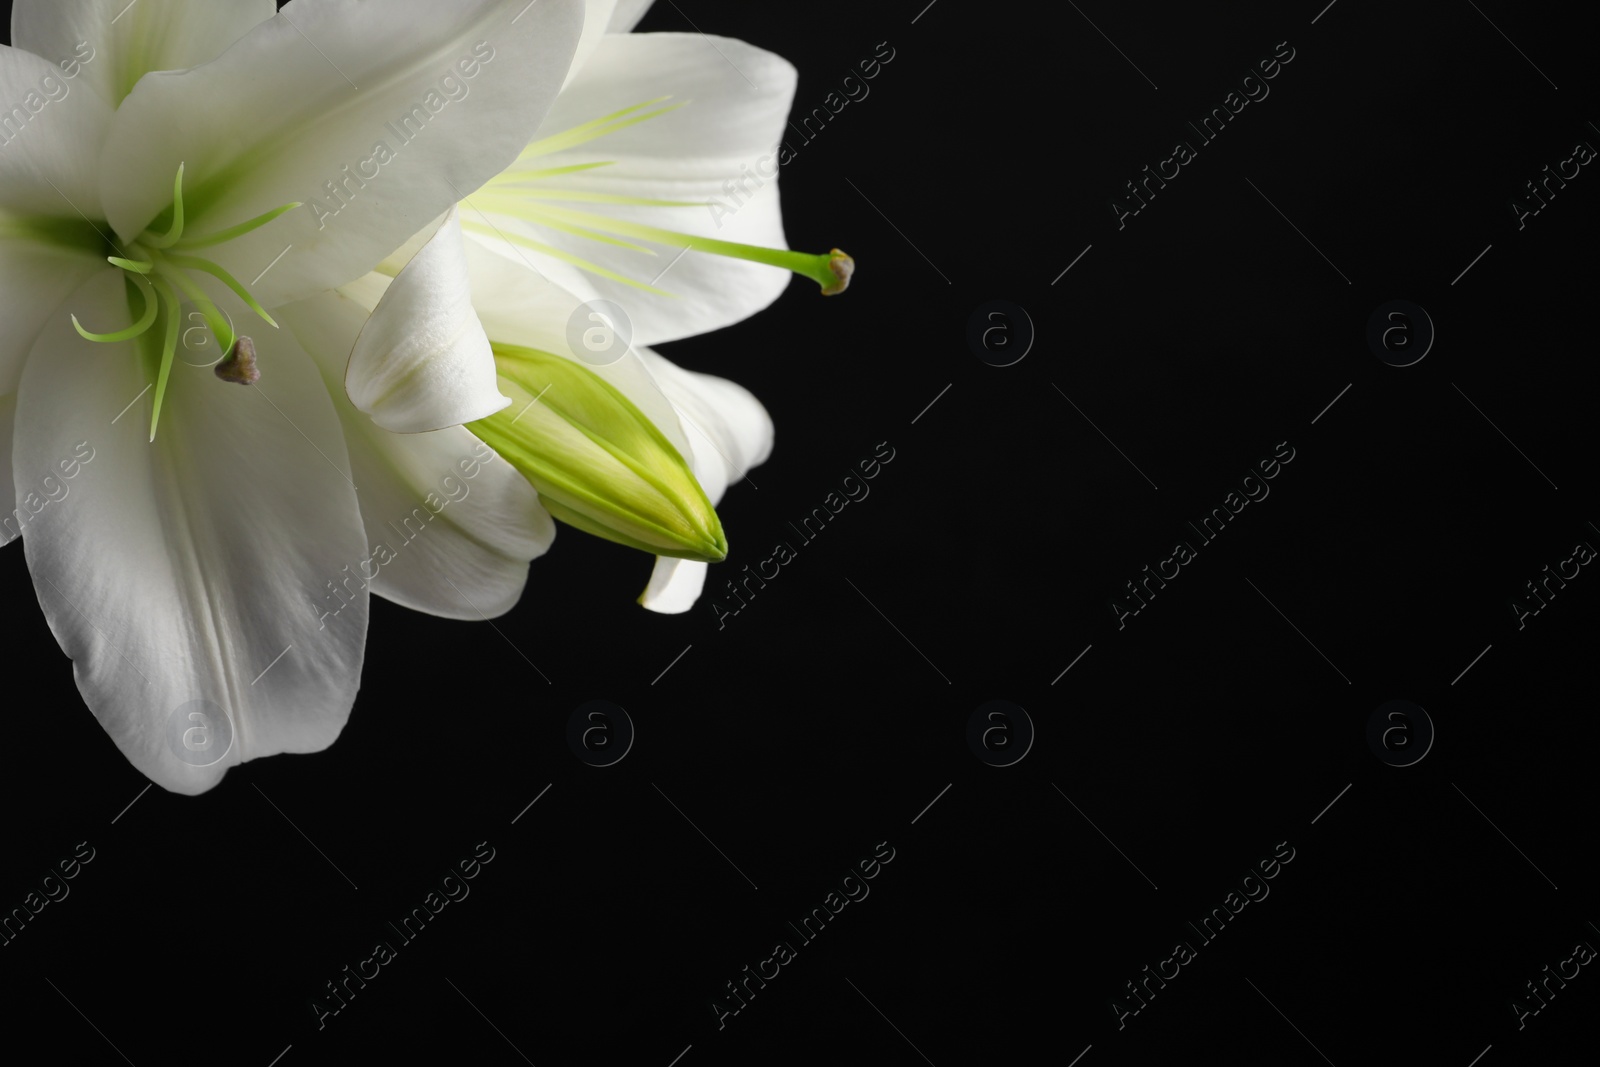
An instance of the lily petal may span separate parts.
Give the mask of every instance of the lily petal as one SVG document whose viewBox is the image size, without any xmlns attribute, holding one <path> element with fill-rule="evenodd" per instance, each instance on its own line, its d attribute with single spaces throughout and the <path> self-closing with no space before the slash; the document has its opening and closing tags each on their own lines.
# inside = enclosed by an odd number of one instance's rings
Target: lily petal
<svg viewBox="0 0 1600 1067">
<path fill-rule="evenodd" d="M 556 529 L 532 485 L 468 430 L 460 425 L 425 433 L 394 434 L 375 424 L 343 395 L 344 354 L 367 319 L 365 308 L 338 293 L 318 295 L 280 309 L 280 318 L 316 359 L 342 421 L 368 545 L 360 570 L 374 593 L 409 608 L 448 618 L 475 620 L 499 616 L 517 604 L 527 579 L 530 561 L 549 549 Z"/>
<path fill-rule="evenodd" d="M 357 691 L 367 625 L 367 593 L 358 583 L 340 598 L 328 591 L 364 553 L 365 541 L 338 420 L 316 367 L 285 332 L 262 332 L 256 343 L 265 373 L 261 384 L 244 388 L 219 382 L 208 369 L 178 362 L 167 385 L 160 436 L 148 441 L 151 400 L 131 342 L 111 345 L 86 342 L 63 319 L 47 325 L 28 360 L 18 396 L 13 472 L 19 484 L 71 457 L 81 464 L 66 493 L 33 516 L 23 543 L 38 598 L 57 641 L 71 659 L 82 698 L 132 764 L 167 790 L 194 795 L 214 786 L 230 765 L 273 753 L 320 751 L 338 738 Z M 124 281 L 109 275 L 91 279 L 70 299 L 101 321 L 126 308 Z M 232 733 L 221 754 L 219 731 L 224 722 Z"/>
<path fill-rule="evenodd" d="M 770 457 L 774 440 L 774 426 L 766 409 L 747 389 L 730 380 L 681 368 L 652 350 L 639 348 L 639 354 L 666 397 L 671 401 L 688 433 L 693 453 L 694 473 L 713 504 L 719 503 L 728 486 Z"/>
<path fill-rule="evenodd" d="M 647 609 L 661 614 L 681 614 L 690 610 L 702 592 L 709 564 L 700 561 L 658 556 L 649 582 L 638 602 Z"/>
<path fill-rule="evenodd" d="M 117 110 L 106 148 L 101 194 L 109 220 L 123 237 L 139 234 L 172 204 L 173 175 L 185 165 L 186 236 L 219 232 L 293 202 L 305 205 L 258 229 L 209 249 L 212 260 L 249 285 L 264 307 L 273 307 L 356 279 L 446 209 L 510 164 L 535 131 L 567 72 L 582 24 L 582 0 L 450 0 L 293 0 L 273 18 L 256 26 L 217 59 L 187 72 L 147 75 Z"/>
<path fill-rule="evenodd" d="M 512 403 L 499 392 L 493 352 L 473 307 L 458 216 L 453 208 L 444 223 L 390 284 L 353 346 L 343 384 L 350 400 L 381 428 L 396 433 L 416 433 L 459 425 L 486 417 Z"/>
<path fill-rule="evenodd" d="M 111 127 L 111 107 L 91 92 L 73 92 L 71 83 L 62 79 L 63 71 L 48 60 L 21 49 L 0 45 L 0 106 L 9 109 L 0 113 L 0 234 L 15 228 L 7 216 L 80 221 L 100 217 L 99 170 L 100 149 Z"/>
<path fill-rule="evenodd" d="M 609 193 L 638 199 L 682 201 L 695 206 L 604 204 L 599 210 L 616 218 L 696 236 L 787 249 L 778 198 L 778 145 L 784 135 L 797 77 L 794 67 L 780 56 L 732 39 L 689 34 L 607 35 L 560 95 L 539 131 L 545 137 L 666 95 L 685 105 L 572 148 L 538 157 L 541 170 L 609 160 L 610 166 L 540 180 L 538 189 Z M 658 246 L 652 256 L 499 215 L 496 224 L 641 283 L 651 283 L 675 296 L 656 295 L 546 256 L 537 256 L 538 269 L 559 285 L 587 299 L 602 298 L 616 302 L 632 316 L 637 343 L 654 344 L 708 332 L 742 320 L 770 305 L 783 292 L 791 277 L 783 270 L 746 261 Z M 474 232 L 469 235 L 512 259 L 517 255 L 502 240 Z M 596 204 L 540 199 L 539 204 L 596 210 Z"/>
<path fill-rule="evenodd" d="M 273 17 L 277 9 L 274 0 L 213 0 L 199 4 L 181 0 L 141 0 L 135 5 L 126 0 L 17 0 L 12 10 L 12 40 L 15 45 L 61 65 L 62 73 L 76 69 L 83 76 L 82 84 L 115 108 L 146 72 L 185 69 L 210 61 L 256 24 Z"/>
<path fill-rule="evenodd" d="M 652 5 L 653 0 L 617 0 L 607 32 L 620 34 L 629 32 L 633 29 Z"/>
<path fill-rule="evenodd" d="M 16 398 L 14 394 L 0 397 L 0 547 L 19 537 L 23 527 L 23 516 L 17 511 L 11 457 L 14 427 Z"/>
</svg>

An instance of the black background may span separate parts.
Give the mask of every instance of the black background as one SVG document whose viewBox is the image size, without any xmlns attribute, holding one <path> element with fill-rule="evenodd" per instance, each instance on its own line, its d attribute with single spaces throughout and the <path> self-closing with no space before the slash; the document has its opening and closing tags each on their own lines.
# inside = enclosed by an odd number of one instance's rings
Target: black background
<svg viewBox="0 0 1600 1067">
<path fill-rule="evenodd" d="M 1064 5 L 1052 15 L 961 0 L 839 5 L 659 2 L 639 30 L 720 34 L 780 52 L 800 69 L 795 114 L 807 114 L 886 41 L 895 58 L 781 170 L 790 245 L 852 252 L 859 268 L 850 293 L 824 301 L 801 279 L 765 314 L 662 352 L 750 387 L 776 420 L 776 451 L 719 508 L 733 551 L 692 613 L 667 618 L 636 607 L 650 559 L 564 529 L 514 611 L 491 626 L 433 619 L 375 600 L 362 688 L 345 734 L 325 753 L 251 761 L 198 799 L 150 791 L 85 709 L 39 612 L 20 547 L 0 552 L 10 722 L 0 766 L 6 910 L 81 840 L 96 858 L 0 955 L 6 1041 L 67 1062 L 306 1064 L 444 1056 L 470 1063 L 1082 1063 L 1546 1063 L 1591 1037 L 1600 979 L 1588 966 L 1520 1029 L 1510 1003 L 1583 940 L 1600 946 L 1593 852 L 1596 602 L 1589 566 L 1519 630 L 1511 598 L 1600 532 L 1595 504 L 1591 253 L 1600 181 L 1587 167 L 1519 230 L 1510 201 L 1581 140 L 1600 145 L 1591 38 L 1565 5 L 1322 3 Z M 309 1004 L 481 840 L 496 856 L 455 903 L 320 1029 Z M 1285 440 L 1295 458 L 1194 562 L 1120 629 L 1111 599 Z M 721 629 L 711 604 L 722 579 L 759 560 L 881 441 L 896 457 L 823 533 Z M 1122 230 L 1109 201 L 1284 40 L 1294 60 Z M 587 767 L 566 744 L 568 715 L 591 698 L 625 707 L 638 735 L 621 763 Z M 1366 343 L 1368 314 L 1395 298 L 1425 307 L 1438 337 L 1421 363 L 1390 367 Z M 1024 760 L 991 768 L 967 746 L 968 716 L 992 698 L 1023 706 L 1038 733 Z M 1425 707 L 1437 736 L 1421 763 L 1390 767 L 1367 745 L 1368 716 L 1391 698 Z M 968 317 L 993 298 L 1025 307 L 1038 336 L 1020 363 L 995 368 L 967 346 Z M 811 945 L 788 930 L 882 841 L 896 857 Z M 1213 944 L 1189 931 L 1280 841 L 1295 856 Z M 1120 1029 L 1111 1002 L 1182 939 L 1199 955 Z M 711 1001 L 785 939 L 798 957 L 720 1029 Z"/>
</svg>

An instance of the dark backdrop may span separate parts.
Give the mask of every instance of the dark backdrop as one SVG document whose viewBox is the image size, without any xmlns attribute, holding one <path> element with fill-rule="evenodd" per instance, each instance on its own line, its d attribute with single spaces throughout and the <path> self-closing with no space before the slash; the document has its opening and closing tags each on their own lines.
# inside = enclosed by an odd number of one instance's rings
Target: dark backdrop
<svg viewBox="0 0 1600 1067">
<path fill-rule="evenodd" d="M 781 168 L 787 233 L 796 248 L 846 247 L 860 266 L 850 294 L 826 302 L 799 280 L 768 313 L 665 354 L 749 385 L 776 419 L 776 452 L 720 508 L 734 550 L 712 583 L 766 557 L 857 462 L 885 444 L 895 457 L 821 535 L 720 627 L 709 596 L 687 616 L 661 617 L 634 606 L 650 560 L 566 530 L 498 631 L 374 604 L 363 686 L 347 730 L 328 752 L 247 763 L 199 799 L 149 791 L 86 711 L 36 606 L 20 547 L 0 552 L 11 712 L 0 769 L 5 908 L 85 840 L 95 859 L 0 955 L 7 1041 L 70 1062 L 305 1064 L 413 1058 L 426 1048 L 466 1063 L 1083 1063 L 1543 1063 L 1590 1035 L 1600 984 L 1578 943 L 1600 944 L 1593 861 L 1596 578 L 1582 565 L 1536 615 L 1524 584 L 1596 544 L 1591 253 L 1600 191 L 1586 166 L 1518 226 L 1523 185 L 1600 138 L 1590 40 L 1565 6 L 1356 0 L 1151 6 L 1082 1 L 1046 15 L 959 0 L 833 5 L 659 2 L 639 28 L 738 37 L 785 55 L 801 70 L 795 113 L 807 115 L 885 42 L 895 58 Z M 621 763 L 590 767 L 567 744 L 568 717 L 591 699 L 623 707 L 636 737 Z M 482 841 L 495 857 L 411 944 L 385 932 Z M 382 936 L 399 954 L 320 1027 L 311 1004 Z M 1210 144 L 1190 129 L 1259 63 L 1292 52 L 1273 77 Z M 877 850 L 875 874 L 811 942 L 793 928 Z M 1136 215 L 1112 204 L 1147 167 L 1179 171 Z M 1232 501 L 1240 511 L 1210 543 L 1188 526 Z M 778 974 L 739 1004 L 725 988 L 748 968 Z M 1137 602 L 1124 587 L 1148 567 L 1176 576 Z M 1369 318 L 1401 300 L 1388 341 L 1369 344 Z M 1188 164 L 1163 164 L 1180 138 L 1197 149 Z"/>
</svg>

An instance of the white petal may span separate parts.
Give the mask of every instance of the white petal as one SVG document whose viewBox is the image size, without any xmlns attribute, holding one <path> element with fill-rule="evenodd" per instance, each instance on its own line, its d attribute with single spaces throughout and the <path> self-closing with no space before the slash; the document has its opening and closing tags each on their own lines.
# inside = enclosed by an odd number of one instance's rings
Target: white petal
<svg viewBox="0 0 1600 1067">
<path fill-rule="evenodd" d="M 322 294 L 280 309 L 280 319 L 316 358 L 343 422 L 368 545 L 361 569 L 373 592 L 409 608 L 451 618 L 474 620 L 501 615 L 517 603 L 527 578 L 530 561 L 547 551 L 555 535 L 554 524 L 527 480 L 464 427 L 456 426 L 431 432 L 398 434 L 384 430 L 350 404 L 342 392 L 343 355 L 367 317 L 360 304 L 337 294 Z"/>
<path fill-rule="evenodd" d="M 188 235 L 216 232 L 295 201 L 305 205 L 264 227 L 206 252 L 271 307 L 352 281 L 492 175 L 507 167 L 531 138 L 564 78 L 582 26 L 582 0 L 382 0 L 293 0 L 275 17 L 255 27 L 216 60 L 188 72 L 148 75 L 116 111 L 101 190 L 108 217 L 120 235 L 134 237 L 168 206 L 177 165 L 184 163 Z"/>
<path fill-rule="evenodd" d="M 12 470 L 12 447 L 14 427 L 16 398 L 14 394 L 0 397 L 0 547 L 9 543 L 21 534 L 25 518 L 17 511 Z"/>
<path fill-rule="evenodd" d="M 12 13 L 12 43 L 62 66 L 61 70 L 82 78 L 81 83 L 115 108 L 146 71 L 186 69 L 210 61 L 253 26 L 275 15 L 275 0 L 210 0 L 201 4 L 180 0 L 91 0 L 16 0 Z"/>
<path fill-rule="evenodd" d="M 492 415 L 512 402 L 498 391 L 494 355 L 473 307 L 457 212 L 452 210 L 445 222 L 393 280 L 355 342 L 343 382 L 350 400 L 383 429 L 397 433 L 417 433 L 462 424 Z"/>
<path fill-rule="evenodd" d="M 81 463 L 60 497 L 33 516 L 23 541 L 36 593 L 59 644 L 72 661 L 81 696 L 131 763 L 167 790 L 195 795 L 214 786 L 229 765 L 274 753 L 322 750 L 338 737 L 358 689 L 367 623 L 367 592 L 345 569 L 362 558 L 365 544 L 339 423 L 315 366 L 285 332 L 262 330 L 256 339 L 263 379 L 254 387 L 219 382 L 209 369 L 175 361 L 155 442 L 149 442 L 151 400 L 132 345 L 84 342 L 64 320 L 47 326 L 28 361 L 19 393 L 13 470 L 18 482 L 75 457 Z M 125 304 L 123 281 L 113 275 L 94 278 L 70 299 L 101 321 Z M 189 751 L 182 741 L 205 725 L 193 713 L 232 725 L 227 753 Z M 345 582 L 349 603 L 331 593 L 335 580 Z"/>
<path fill-rule="evenodd" d="M 51 319 L 70 321 L 70 314 L 78 310 L 67 305 L 67 298 L 95 272 L 118 273 L 100 257 L 33 234 L 6 233 L 6 223 L 0 218 L 0 394 L 13 393 L 40 329 Z M 108 332 L 130 324 L 128 307 L 125 301 L 112 319 L 105 323 L 85 322 L 88 329 Z M 86 238 L 94 231 L 85 227 Z"/>
<path fill-rule="evenodd" d="M 649 583 L 638 601 L 642 606 L 654 612 L 666 614 L 679 614 L 689 611 L 701 594 L 707 573 L 708 563 L 669 557 L 657 557 Z"/>
<path fill-rule="evenodd" d="M 617 0 L 608 28 L 609 33 L 627 33 L 633 29 L 652 5 L 653 0 Z"/>
<path fill-rule="evenodd" d="M 539 168 L 612 160 L 612 165 L 541 181 L 541 186 L 688 202 L 694 207 L 669 207 L 540 201 L 693 235 L 774 248 L 787 248 L 778 198 L 778 143 L 783 139 L 796 82 L 795 68 L 777 55 L 734 40 L 690 34 L 608 35 L 556 101 L 538 134 L 547 136 L 665 95 L 686 105 L 568 150 L 538 158 Z M 655 295 L 530 251 L 542 273 L 586 299 L 598 297 L 615 301 L 629 312 L 639 344 L 654 344 L 707 332 L 737 322 L 770 305 L 787 287 L 791 275 L 782 269 L 723 257 L 653 244 L 654 256 L 539 227 L 535 224 L 496 215 L 494 224 L 553 246 L 641 283 L 654 283 L 676 297 Z M 514 257 L 506 242 L 472 233 L 488 247 Z"/>
<path fill-rule="evenodd" d="M 75 220 L 101 218 L 98 161 L 111 124 L 111 108 L 92 92 L 76 89 L 53 62 L 18 48 L 0 46 L 0 167 L 0 217 L 10 214 Z"/>
<path fill-rule="evenodd" d="M 612 19 L 617 0 L 585 0 L 585 7 L 583 29 L 566 80 L 568 84 L 598 46 L 602 37 L 608 30 L 608 25 Z"/>
<path fill-rule="evenodd" d="M 657 383 L 678 412 L 692 445 L 695 474 L 713 504 L 719 503 L 727 487 L 770 456 L 774 438 L 773 422 L 764 407 L 747 389 L 730 380 L 684 369 L 647 348 L 638 352 Z"/>
</svg>

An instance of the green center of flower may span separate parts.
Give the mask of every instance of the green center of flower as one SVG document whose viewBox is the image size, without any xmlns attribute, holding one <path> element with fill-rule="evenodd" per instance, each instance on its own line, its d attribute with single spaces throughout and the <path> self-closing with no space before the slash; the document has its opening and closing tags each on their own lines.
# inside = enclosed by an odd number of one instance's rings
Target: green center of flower
<svg viewBox="0 0 1600 1067">
<path fill-rule="evenodd" d="M 854 260 L 838 248 L 819 255 L 699 237 L 597 213 L 556 206 L 560 201 L 618 205 L 705 208 L 703 203 L 643 198 L 561 187 L 547 180 L 612 165 L 611 161 L 552 167 L 543 166 L 539 160 L 676 109 L 683 103 L 643 111 L 669 98 L 661 96 L 530 143 L 511 167 L 490 180 L 470 202 L 473 207 L 654 257 L 654 250 L 618 238 L 630 237 L 679 248 L 779 267 L 817 281 L 824 295 L 835 295 L 846 290 L 854 270 Z M 517 244 L 568 262 L 583 270 L 659 295 L 674 295 L 651 284 L 645 284 L 543 242 L 518 234 L 505 234 L 490 225 L 463 216 L 462 226 L 476 232 L 504 237 Z"/>
<path fill-rule="evenodd" d="M 80 335 L 92 342 L 112 343 L 143 338 L 160 323 L 160 348 L 147 342 L 141 345 L 153 365 L 155 384 L 150 440 L 154 439 L 179 336 L 181 295 L 196 306 L 226 357 L 216 368 L 219 379 L 248 385 L 259 379 L 251 338 L 236 335 L 228 319 L 190 275 L 196 271 L 220 280 L 263 320 L 276 329 L 277 323 L 241 283 L 216 262 L 190 254 L 195 250 L 225 243 L 260 228 L 301 204 L 291 203 L 219 232 L 201 235 L 186 235 L 183 193 L 184 166 L 180 164 L 175 178 L 171 221 L 164 233 L 147 229 L 126 248 L 127 256 L 107 256 L 109 262 L 122 270 L 143 298 L 142 312 L 128 328 L 105 333 L 90 332 L 72 315 L 72 323 Z"/>
</svg>

